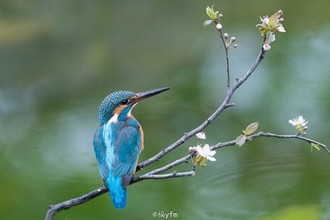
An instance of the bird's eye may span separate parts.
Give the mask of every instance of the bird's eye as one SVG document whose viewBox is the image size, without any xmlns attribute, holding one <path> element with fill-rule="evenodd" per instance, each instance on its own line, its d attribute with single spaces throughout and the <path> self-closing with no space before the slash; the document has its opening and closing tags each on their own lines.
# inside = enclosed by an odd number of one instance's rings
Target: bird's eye
<svg viewBox="0 0 330 220">
<path fill-rule="evenodd" d="M 122 106 L 123 105 L 126 105 L 128 103 L 128 99 L 125 99 L 121 101 Z"/>
</svg>

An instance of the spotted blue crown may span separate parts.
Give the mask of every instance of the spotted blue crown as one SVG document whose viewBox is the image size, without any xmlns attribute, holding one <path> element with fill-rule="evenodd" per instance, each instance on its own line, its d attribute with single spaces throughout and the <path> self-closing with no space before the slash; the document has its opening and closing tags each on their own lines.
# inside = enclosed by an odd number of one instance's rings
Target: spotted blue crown
<svg viewBox="0 0 330 220">
<path fill-rule="evenodd" d="M 120 105 L 124 104 L 128 99 L 134 95 L 134 93 L 129 91 L 118 91 L 113 93 L 112 93 L 106 97 L 105 98 L 102 102 L 99 108 L 99 118 L 101 125 L 104 124 L 105 124 L 110 120 L 113 115 L 113 111 Z"/>
</svg>

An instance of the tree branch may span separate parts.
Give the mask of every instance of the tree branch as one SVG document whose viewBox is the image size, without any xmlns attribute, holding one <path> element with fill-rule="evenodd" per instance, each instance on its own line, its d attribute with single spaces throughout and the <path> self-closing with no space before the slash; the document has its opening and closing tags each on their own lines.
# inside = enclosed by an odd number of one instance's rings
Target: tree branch
<svg viewBox="0 0 330 220">
<path fill-rule="evenodd" d="M 254 63 L 251 66 L 242 78 L 235 82 L 231 88 L 227 91 L 227 94 L 222 103 L 203 123 L 194 129 L 186 133 L 179 139 L 178 140 L 162 150 L 159 153 L 152 157 L 139 164 L 137 170 L 139 170 L 146 166 L 147 166 L 157 161 L 179 146 L 186 142 L 189 139 L 199 132 L 200 132 L 210 125 L 219 115 L 221 112 L 230 107 L 235 105 L 233 103 L 229 103 L 236 90 L 248 79 L 258 66 L 264 57 L 266 51 L 262 49 Z"/>
<path fill-rule="evenodd" d="M 60 211 L 65 210 L 70 208 L 81 204 L 91 200 L 92 199 L 101 195 L 108 191 L 105 186 L 90 192 L 79 197 L 74 198 L 57 204 L 55 205 L 50 205 L 47 211 L 46 217 L 45 218 L 46 220 L 50 220 L 54 219 L 55 215 Z"/>
<path fill-rule="evenodd" d="M 136 172 L 147 166 L 152 164 L 159 160 L 194 136 L 199 132 L 203 131 L 206 128 L 226 109 L 235 105 L 234 103 L 229 103 L 236 90 L 248 80 L 251 75 L 256 69 L 264 58 L 266 52 L 263 47 L 261 49 L 255 61 L 241 78 L 236 80 L 231 86 L 230 83 L 230 76 L 229 61 L 228 48 L 221 29 L 221 26 L 218 30 L 220 34 L 221 40 L 225 50 L 226 55 L 227 77 L 227 92 L 222 102 L 214 112 L 203 122 L 198 126 L 185 134 L 179 139 L 163 149 L 158 153 L 152 157 L 140 163 L 137 167 Z M 190 160 L 196 156 L 196 153 L 190 153 L 178 159 L 163 166 L 150 171 L 142 175 L 133 177 L 130 184 L 134 184 L 143 180 L 152 179 L 161 179 L 192 176 L 195 175 L 195 166 L 191 164 L 191 170 L 183 172 L 172 171 L 171 173 L 163 173 L 184 163 L 189 163 Z M 79 197 L 75 198 L 50 206 L 47 211 L 46 220 L 50 220 L 54 218 L 57 212 L 79 205 L 99 196 L 108 191 L 108 189 L 104 186 Z M 315 144 L 321 147 L 330 154 L 330 149 L 324 144 L 300 135 L 284 135 L 261 132 L 246 137 L 246 141 L 250 141 L 256 138 L 266 137 L 271 138 L 279 138 L 296 139 Z M 211 150 L 216 150 L 222 148 L 236 145 L 236 140 L 225 142 L 220 142 L 210 147 Z"/>
<path fill-rule="evenodd" d="M 183 163 L 188 163 L 191 158 L 195 156 L 195 155 L 188 154 L 160 168 L 155 169 L 145 174 L 133 178 L 130 184 L 134 184 L 143 180 L 152 179 L 163 179 L 180 177 L 195 176 L 195 171 L 193 166 L 192 170 L 184 172 L 178 172 L 174 171 L 171 173 L 163 174 L 159 174 L 177 166 Z M 109 190 L 104 186 L 100 188 L 92 191 L 79 197 L 75 198 L 53 205 L 49 206 L 47 213 L 46 220 L 52 220 L 57 212 L 68 209 L 86 202 L 99 196 L 107 192 Z M 259 132 L 248 137 L 246 141 L 251 141 L 254 139 L 267 137 L 268 138 L 291 139 L 295 139 L 300 140 L 306 142 L 310 144 L 312 143 L 316 144 L 330 154 L 330 149 L 326 145 L 315 140 L 298 135 L 294 135 L 276 134 L 268 132 Z M 226 147 L 235 146 L 236 144 L 236 140 L 232 140 L 225 142 L 220 142 L 210 147 L 211 150 L 215 150 Z"/>
<path fill-rule="evenodd" d="M 82 204 L 91 200 L 109 191 L 108 190 L 105 186 L 102 187 L 97 189 L 83 195 L 54 205 L 49 205 L 45 219 L 46 220 L 53 220 L 56 214 L 61 211 L 64 210 L 70 209 L 72 207 Z M 164 174 L 152 174 L 148 173 L 137 177 L 132 178 L 130 185 L 147 179 L 163 179 L 179 177 L 184 177 L 191 176 L 195 175 L 195 171 L 191 169 L 191 171 L 182 172 L 178 172 L 174 171 L 172 173 Z"/>
<path fill-rule="evenodd" d="M 195 135 L 196 133 L 200 132 L 210 125 L 224 110 L 235 105 L 230 101 L 237 88 L 238 88 L 247 80 L 257 67 L 260 63 L 264 57 L 265 51 L 262 49 L 257 58 L 243 77 L 239 80 L 234 83 L 232 87 L 228 90 L 225 98 L 221 105 L 200 125 L 194 129 L 186 133 L 178 140 L 162 150 L 154 156 L 146 160 L 138 165 L 137 170 L 138 171 L 147 166 L 157 161 L 184 143 L 189 139 Z M 182 163 L 188 162 L 192 155 L 188 155 L 162 167 L 149 172 L 133 179 L 131 184 L 138 182 L 145 179 L 159 179 L 190 176 L 195 174 L 194 170 L 180 173 L 173 172 L 169 174 L 165 174 L 157 175 L 156 174 L 166 171 Z M 55 205 L 49 206 L 47 213 L 46 219 L 49 220 L 53 219 L 57 212 L 61 211 L 86 202 L 108 191 L 105 187 L 103 187 L 86 194 L 79 197 L 62 202 Z"/>
</svg>

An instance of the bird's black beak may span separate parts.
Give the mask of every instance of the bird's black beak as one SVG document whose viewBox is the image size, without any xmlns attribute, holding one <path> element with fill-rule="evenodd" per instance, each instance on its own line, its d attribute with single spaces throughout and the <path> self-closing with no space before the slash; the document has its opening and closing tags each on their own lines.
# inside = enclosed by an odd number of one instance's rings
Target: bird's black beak
<svg viewBox="0 0 330 220">
<path fill-rule="evenodd" d="M 169 87 L 164 87 L 166 88 L 160 88 L 146 91 L 137 93 L 136 92 L 134 100 L 132 104 L 134 104 L 142 100 L 153 96 L 161 93 L 166 91 L 170 89 Z"/>
</svg>

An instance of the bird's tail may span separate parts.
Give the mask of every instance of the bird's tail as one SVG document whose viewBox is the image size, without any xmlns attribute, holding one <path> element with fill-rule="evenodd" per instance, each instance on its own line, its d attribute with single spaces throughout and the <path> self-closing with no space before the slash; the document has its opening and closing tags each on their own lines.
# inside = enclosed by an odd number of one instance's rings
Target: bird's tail
<svg viewBox="0 0 330 220">
<path fill-rule="evenodd" d="M 122 177 L 109 175 L 107 179 L 106 178 L 106 183 L 114 206 L 118 209 L 124 208 L 126 205 L 126 196 L 127 198 L 126 191 L 126 187 L 123 187 L 122 182 Z"/>
</svg>

